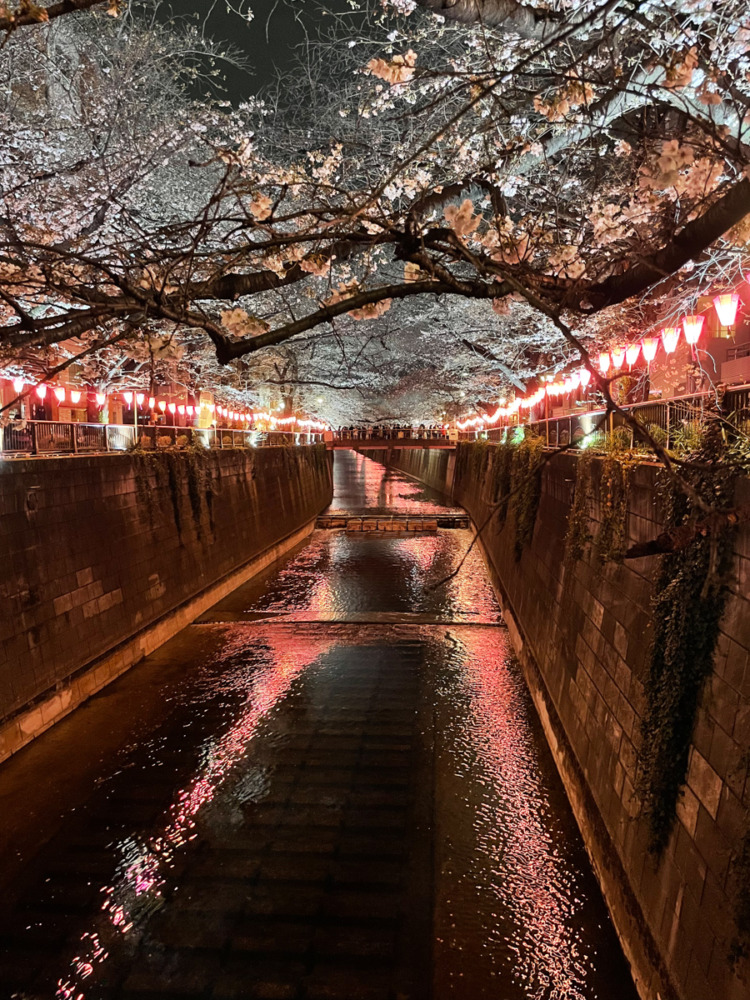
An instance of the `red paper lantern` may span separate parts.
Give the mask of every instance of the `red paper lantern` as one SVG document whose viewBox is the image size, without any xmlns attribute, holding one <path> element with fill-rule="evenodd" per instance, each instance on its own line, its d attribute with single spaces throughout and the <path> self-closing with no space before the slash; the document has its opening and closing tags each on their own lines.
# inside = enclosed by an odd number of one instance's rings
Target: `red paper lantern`
<svg viewBox="0 0 750 1000">
<path fill-rule="evenodd" d="M 44 400 L 46 396 L 47 392 L 47 387 L 45 384 L 41 384 L 36 387 L 35 392 L 39 399 Z"/>
<path fill-rule="evenodd" d="M 602 352 L 599 356 L 599 367 L 602 374 L 606 375 L 607 371 L 609 370 L 611 361 L 609 352 Z"/>
<path fill-rule="evenodd" d="M 642 350 L 644 359 L 650 364 L 655 358 L 658 348 L 658 338 L 644 338 L 642 342 Z"/>
<path fill-rule="evenodd" d="M 59 387 L 54 390 L 54 394 L 58 401 L 59 402 L 63 402 L 65 398 L 65 390 L 63 387 Z"/>
<path fill-rule="evenodd" d="M 679 328 L 666 327 L 661 332 L 661 337 L 665 352 L 669 354 L 673 353 L 677 346 L 679 339 Z"/>
<path fill-rule="evenodd" d="M 638 359 L 641 348 L 639 343 L 629 345 L 626 349 L 626 361 L 629 367 L 632 367 Z"/>
<path fill-rule="evenodd" d="M 691 315 L 683 317 L 682 322 L 686 342 L 690 345 L 696 344 L 702 332 L 705 321 L 704 315 Z"/>
<path fill-rule="evenodd" d="M 587 368 L 581 368 L 579 372 L 580 384 L 585 389 L 588 385 L 590 381 L 591 377 L 591 371 Z"/>
<path fill-rule="evenodd" d="M 617 348 L 611 351 L 611 355 L 613 367 L 619 370 L 623 366 L 625 359 L 625 349 Z"/>
<path fill-rule="evenodd" d="M 166 412 L 167 404 L 165 400 L 159 400 L 158 405 L 158 406 L 162 413 Z"/>
<path fill-rule="evenodd" d="M 734 325 L 739 304 L 739 296 L 735 293 L 726 293 L 713 298 L 713 304 L 720 322 L 722 326 L 729 327 Z"/>
<path fill-rule="evenodd" d="M 99 407 L 103 407 L 106 402 L 106 395 L 103 393 L 96 393 L 96 401 Z"/>
</svg>

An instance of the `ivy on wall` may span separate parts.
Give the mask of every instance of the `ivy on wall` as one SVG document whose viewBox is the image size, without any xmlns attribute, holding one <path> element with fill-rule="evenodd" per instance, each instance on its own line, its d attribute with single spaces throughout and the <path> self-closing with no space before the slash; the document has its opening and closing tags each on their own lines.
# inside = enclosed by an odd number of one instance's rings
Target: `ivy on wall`
<svg viewBox="0 0 750 1000">
<path fill-rule="evenodd" d="M 612 561 L 621 562 L 627 547 L 627 522 L 630 493 L 630 467 L 632 461 L 614 452 L 602 459 L 599 486 L 600 526 L 597 538 L 597 548 L 598 558 L 601 563 Z"/>
<path fill-rule="evenodd" d="M 458 444 L 455 480 L 476 483 L 481 486 L 487 500 L 495 509 L 495 514 L 501 526 L 511 522 L 514 526 L 514 551 L 516 559 L 520 559 L 523 550 L 532 540 L 541 494 L 541 475 L 544 444 L 541 438 L 527 431 L 525 435 L 500 443 L 482 441 Z"/>
<path fill-rule="evenodd" d="M 571 561 L 576 561 L 581 558 L 587 544 L 592 537 L 589 525 L 592 494 L 592 458 L 589 452 L 583 451 L 576 460 L 576 476 L 573 499 L 568 518 L 568 523 L 565 541 L 565 559 Z"/>
<path fill-rule="evenodd" d="M 523 440 L 516 446 L 505 446 L 513 449 L 511 469 L 511 491 L 510 506 L 515 526 L 515 536 L 514 549 L 516 560 L 520 560 L 524 548 L 531 543 L 541 497 L 542 475 L 542 460 L 544 444 L 540 437 L 527 433 Z"/>
<path fill-rule="evenodd" d="M 646 709 L 641 722 L 638 789 L 645 814 L 649 822 L 651 851 L 658 855 L 665 849 L 673 827 L 680 790 L 686 779 L 692 735 L 705 683 L 712 673 L 715 648 L 728 592 L 727 581 L 732 559 L 732 530 L 726 527 L 696 538 L 690 545 L 664 556 L 652 599 L 653 639 L 645 687 Z M 724 506 L 731 505 L 736 474 L 716 460 L 722 450 L 718 421 L 694 456 L 701 466 L 685 472 L 703 500 Z M 665 511 L 665 529 L 678 527 L 699 515 L 692 502 L 664 476 L 660 485 Z"/>
</svg>

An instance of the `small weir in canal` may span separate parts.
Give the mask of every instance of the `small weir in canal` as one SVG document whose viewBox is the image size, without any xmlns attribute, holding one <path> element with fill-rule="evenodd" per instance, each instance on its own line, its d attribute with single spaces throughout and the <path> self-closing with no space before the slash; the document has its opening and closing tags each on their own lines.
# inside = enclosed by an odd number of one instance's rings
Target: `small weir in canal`
<svg viewBox="0 0 750 1000">
<path fill-rule="evenodd" d="M 306 544 L 223 600 L 163 647 L 3 766 L 0 772 L 0 997 L 30 1000 L 145 1000 L 258 998 L 288 1000 L 636 1000 L 630 976 L 510 645 L 481 555 L 473 549 L 460 572 L 442 585 L 471 543 L 467 528 L 354 530 L 317 528 Z M 338 452 L 334 472 L 335 496 L 327 516 L 445 518 L 463 514 L 438 494 L 353 452 Z"/>
</svg>

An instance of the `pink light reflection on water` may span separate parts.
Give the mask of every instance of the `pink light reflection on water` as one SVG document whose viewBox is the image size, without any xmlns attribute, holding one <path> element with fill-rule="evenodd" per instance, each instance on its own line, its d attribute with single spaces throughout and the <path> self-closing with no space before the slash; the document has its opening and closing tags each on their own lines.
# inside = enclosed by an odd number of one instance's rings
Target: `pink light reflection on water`
<svg viewBox="0 0 750 1000">
<path fill-rule="evenodd" d="M 477 884 L 498 899 L 498 912 L 511 916 L 498 926 L 484 926 L 477 930 L 489 949 L 511 964 L 511 973 L 529 1000 L 592 1000 L 593 995 L 585 980 L 592 961 L 573 919 L 578 909 L 575 871 L 557 851 L 553 821 L 535 753 L 533 734 L 528 724 L 521 679 L 511 674 L 495 638 L 466 628 L 450 634 L 461 659 L 460 686 L 469 697 L 469 707 L 449 745 L 458 782 L 467 782 L 467 776 L 479 763 L 480 783 L 487 791 L 475 812 L 471 854 L 461 877 L 469 903 L 480 913 L 488 908 L 475 900 Z"/>
<path fill-rule="evenodd" d="M 110 885 L 103 888 L 105 899 L 101 908 L 105 921 L 102 927 L 82 933 L 80 953 L 72 959 L 67 977 L 58 981 L 56 993 L 57 1000 L 85 1000 L 84 983 L 110 954 L 101 937 L 107 935 L 128 934 L 160 906 L 168 869 L 177 851 L 197 836 L 195 830 L 198 813 L 213 800 L 232 770 L 243 758 L 249 741 L 254 737 L 259 724 L 289 691 L 293 681 L 303 670 L 327 652 L 336 640 L 322 634 L 312 635 L 301 645 L 285 630 L 253 630 L 249 637 L 246 629 L 229 628 L 223 629 L 221 660 L 236 658 L 251 649 L 255 654 L 266 646 L 267 666 L 249 677 L 242 667 L 237 668 L 233 682 L 241 688 L 249 687 L 247 704 L 239 717 L 230 728 L 207 743 L 202 756 L 202 770 L 186 787 L 179 791 L 168 810 L 164 829 L 145 840 L 135 837 L 127 838 L 117 846 L 127 864 Z"/>
<path fill-rule="evenodd" d="M 390 513 L 437 514 L 445 511 L 451 505 L 446 501 L 428 499 L 426 488 L 421 484 L 358 453 L 341 451 L 335 453 L 334 478 L 334 496 L 329 511 L 382 510 Z"/>
</svg>

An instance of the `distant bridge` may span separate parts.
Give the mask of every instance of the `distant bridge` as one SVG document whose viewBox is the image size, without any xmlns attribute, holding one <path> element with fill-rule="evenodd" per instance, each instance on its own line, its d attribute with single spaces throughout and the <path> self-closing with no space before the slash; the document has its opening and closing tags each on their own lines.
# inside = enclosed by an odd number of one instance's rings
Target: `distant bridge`
<svg viewBox="0 0 750 1000">
<path fill-rule="evenodd" d="M 427 438 L 335 438 L 325 442 L 328 449 L 351 449 L 359 451 L 382 449 L 450 449 L 455 448 L 456 442 L 441 438 L 432 439 Z"/>
</svg>

